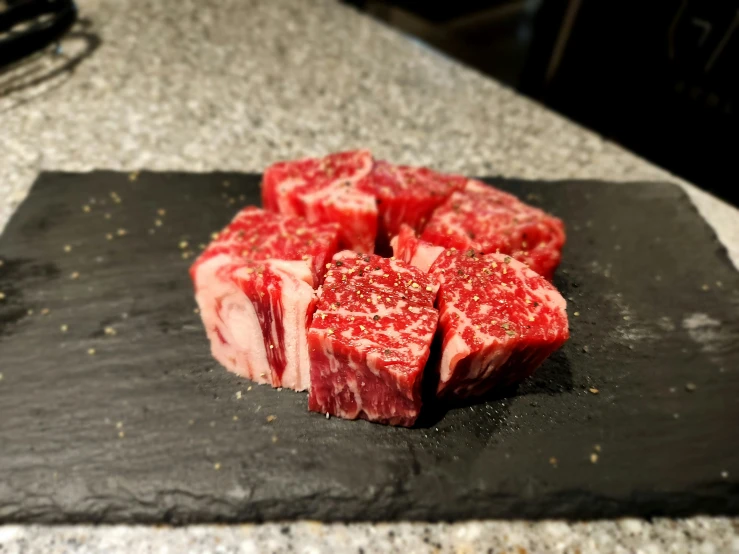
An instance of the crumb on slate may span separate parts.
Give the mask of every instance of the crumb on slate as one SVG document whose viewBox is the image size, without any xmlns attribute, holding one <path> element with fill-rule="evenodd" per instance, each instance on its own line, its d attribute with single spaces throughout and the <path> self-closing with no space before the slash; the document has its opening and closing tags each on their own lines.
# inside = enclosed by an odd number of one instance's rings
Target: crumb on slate
<svg viewBox="0 0 739 554">
<path fill-rule="evenodd" d="M 194 314 L 199 314 L 200 312 L 201 311 L 197 308 L 196 307 L 193 311 Z"/>
<path fill-rule="evenodd" d="M 252 390 L 252 386 L 251 385 L 247 387 L 247 391 L 251 391 Z"/>
<path fill-rule="evenodd" d="M 123 236 L 127 235 L 127 230 L 123 228 L 119 228 L 116 232 L 117 235 L 119 236 Z"/>
<path fill-rule="evenodd" d="M 552 466 L 556 468 L 557 466 L 558 461 L 556 457 L 550 457 L 549 462 Z"/>
<path fill-rule="evenodd" d="M 91 207 L 88 205 L 84 205 L 82 208 L 83 212 L 88 213 L 91 211 Z"/>
<path fill-rule="evenodd" d="M 163 222 L 159 219 L 155 219 L 154 223 L 156 227 L 161 227 L 163 224 Z"/>
<path fill-rule="evenodd" d="M 123 425 L 123 423 L 122 421 L 118 421 L 117 423 L 116 421 L 116 428 L 118 429 L 122 429 Z"/>
<path fill-rule="evenodd" d="M 134 171 L 129 174 L 129 180 L 132 181 L 132 182 L 137 180 L 138 176 L 138 171 Z"/>
<path fill-rule="evenodd" d="M 599 456 L 595 453 L 591 453 L 590 457 L 590 461 L 592 464 L 596 464 L 598 461 Z"/>
<path fill-rule="evenodd" d="M 111 220 L 111 214 L 109 213 L 105 213 L 104 216 L 104 218 L 109 220 L 110 218 Z"/>
<path fill-rule="evenodd" d="M 112 233 L 107 233 L 106 235 L 106 239 L 109 240 L 113 240 L 113 238 L 114 238 Z"/>
<path fill-rule="evenodd" d="M 270 423 L 274 421 L 277 417 L 278 416 L 272 415 L 268 415 L 266 419 L 267 423 Z"/>
<path fill-rule="evenodd" d="M 65 245 L 64 248 L 64 252 L 68 252 L 67 253 L 71 252 L 72 248 L 72 246 L 70 245 Z"/>
<path fill-rule="evenodd" d="M 6 297 L 5 293 L 1 292 L 0 293 L 0 300 L 4 300 Z"/>
<path fill-rule="evenodd" d="M 575 311 L 573 315 L 576 317 L 579 317 L 580 316 L 580 312 L 579 311 Z"/>
<path fill-rule="evenodd" d="M 166 210 L 161 208 L 157 210 L 157 214 L 160 216 L 165 216 L 166 214 Z"/>
<path fill-rule="evenodd" d="M 120 430 L 118 434 L 119 438 L 124 438 L 125 436 L 125 432 Z"/>
<path fill-rule="evenodd" d="M 179 248 L 184 250 L 185 249 L 188 247 L 188 241 L 184 240 L 181 240 L 179 244 Z"/>
<path fill-rule="evenodd" d="M 89 348 L 87 352 L 90 355 L 95 355 L 96 351 L 94 348 Z"/>
<path fill-rule="evenodd" d="M 590 393 L 595 394 L 599 394 L 599 389 L 598 389 L 594 387 L 591 387 L 588 389 Z"/>
<path fill-rule="evenodd" d="M 105 327 L 104 330 L 105 335 L 111 336 L 115 336 L 117 333 L 117 332 L 113 327 L 107 326 L 109 327 Z"/>
<path fill-rule="evenodd" d="M 601 452 L 601 446 L 599 444 L 595 444 L 594 446 L 594 450 L 597 452 Z"/>
<path fill-rule="evenodd" d="M 74 280 L 78 279 L 80 275 L 79 272 L 75 271 L 70 274 L 70 278 Z"/>
<path fill-rule="evenodd" d="M 275 435 L 273 435 L 272 438 L 272 443 L 276 443 L 278 441 L 278 437 Z"/>
<path fill-rule="evenodd" d="M 66 324 L 62 324 L 60 327 L 60 329 L 62 333 L 66 333 L 68 330 L 68 325 Z"/>
<path fill-rule="evenodd" d="M 238 421 L 239 418 L 238 415 L 234 415 L 232 419 L 234 420 L 232 421 Z"/>
<path fill-rule="evenodd" d="M 235 395 L 237 400 L 242 398 L 242 393 L 241 391 L 237 391 Z"/>
<path fill-rule="evenodd" d="M 219 462 L 215 462 L 213 467 L 215 468 L 213 469 L 217 471 L 221 469 L 221 463 Z"/>
<path fill-rule="evenodd" d="M 51 311 L 47 308 L 43 308 L 40 313 L 43 315 L 48 315 L 50 312 Z"/>
<path fill-rule="evenodd" d="M 685 387 L 686 391 L 690 392 L 694 392 L 697 388 L 697 386 L 693 383 L 690 382 L 685 385 Z"/>
</svg>

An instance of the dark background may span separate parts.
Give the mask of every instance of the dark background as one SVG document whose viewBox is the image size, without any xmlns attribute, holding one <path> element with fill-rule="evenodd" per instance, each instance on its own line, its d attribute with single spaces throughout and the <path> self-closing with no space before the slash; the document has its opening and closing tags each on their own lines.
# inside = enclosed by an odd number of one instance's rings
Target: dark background
<svg viewBox="0 0 739 554">
<path fill-rule="evenodd" d="M 739 188 L 733 159 L 739 152 L 737 110 L 739 71 L 739 0 L 664 0 L 655 2 L 640 0 L 458 0 L 438 3 L 421 0 L 343 0 L 490 75 L 661 166 L 738 206 Z"/>
</svg>

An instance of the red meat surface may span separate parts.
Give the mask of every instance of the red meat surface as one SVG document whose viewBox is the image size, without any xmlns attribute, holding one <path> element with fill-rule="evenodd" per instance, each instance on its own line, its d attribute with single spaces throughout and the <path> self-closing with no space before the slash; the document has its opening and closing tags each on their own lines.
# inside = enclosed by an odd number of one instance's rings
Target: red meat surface
<svg viewBox="0 0 739 554">
<path fill-rule="evenodd" d="M 441 254 L 445 251 L 444 247 L 435 245 L 418 238 L 416 234 L 412 228 L 406 225 L 401 225 L 399 233 L 391 241 L 392 250 L 395 257 L 420 269 L 424 272 L 428 272 L 431 266 Z"/>
<path fill-rule="evenodd" d="M 300 390 L 309 388 L 309 360 L 306 334 L 316 302 L 314 287 L 323 279 L 326 264 L 337 250 L 339 227 L 335 224 L 310 224 L 304 218 L 283 216 L 252 207 L 248 207 L 241 211 L 206 249 L 189 270 L 195 286 L 196 298 L 214 357 L 230 371 L 258 382 Z"/>
<path fill-rule="evenodd" d="M 464 397 L 483 394 L 495 387 L 511 385 L 527 377 L 552 353 L 561 347 L 569 337 L 566 303 L 558 291 L 544 278 L 510 256 L 501 254 L 475 255 L 473 251 L 457 252 L 446 250 L 432 265 L 430 274 L 440 282 L 438 300 L 439 314 L 439 333 L 442 338 L 442 350 L 438 370 L 439 377 L 438 392 L 440 396 Z"/>
<path fill-rule="evenodd" d="M 454 192 L 434 213 L 420 236 L 427 242 L 448 248 L 454 247 L 461 251 L 472 249 L 483 254 L 498 252 L 509 255 L 522 262 L 547 279 L 551 279 L 561 259 L 561 250 L 565 241 L 564 225 L 559 219 L 521 201 L 517 197 L 480 182 L 470 180 L 462 191 Z"/>
<path fill-rule="evenodd" d="M 438 319 L 438 312 L 432 307 L 438 285 L 416 268 L 397 260 L 344 251 L 335 255 L 319 293 L 319 302 L 308 334 L 311 368 L 310 410 L 351 419 L 361 418 L 385 424 L 409 426 L 415 422 L 421 407 L 421 381 Z"/>
<path fill-rule="evenodd" d="M 372 170 L 357 186 L 376 198 L 378 210 L 378 227 L 376 252 L 384 254 L 389 252 L 389 243 L 392 237 L 398 234 L 402 224 L 408 225 L 416 231 L 420 231 L 431 216 L 432 212 L 438 207 L 455 191 L 464 188 L 467 178 L 462 176 L 443 174 L 427 168 L 394 165 L 384 161 L 377 161 Z"/>
<path fill-rule="evenodd" d="M 366 149 L 332 154 L 322 158 L 310 158 L 276 163 L 265 170 L 262 183 L 263 204 L 266 209 L 286 215 L 304 216 L 310 223 L 340 223 L 339 239 L 341 247 L 365 253 L 373 253 L 377 231 L 377 209 L 374 196 L 359 188 L 357 184 L 371 172 L 374 163 L 371 155 Z"/>
</svg>

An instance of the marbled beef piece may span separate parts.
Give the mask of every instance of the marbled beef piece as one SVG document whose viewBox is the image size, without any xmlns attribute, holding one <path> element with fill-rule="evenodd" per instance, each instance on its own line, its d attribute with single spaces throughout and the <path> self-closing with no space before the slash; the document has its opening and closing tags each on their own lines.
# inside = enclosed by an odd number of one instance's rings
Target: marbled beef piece
<svg viewBox="0 0 739 554">
<path fill-rule="evenodd" d="M 427 168 L 396 165 L 383 161 L 377 161 L 368 175 L 357 184 L 358 188 L 376 197 L 378 213 L 378 224 L 376 252 L 383 255 L 390 253 L 389 241 L 399 233 L 402 223 L 419 232 L 430 218 L 433 211 L 443 203 L 454 191 L 463 189 L 468 179 L 462 176 L 440 173 Z"/>
<path fill-rule="evenodd" d="M 344 251 L 335 255 L 319 293 L 319 301 L 308 336 L 311 366 L 310 410 L 350 419 L 362 418 L 385 424 L 409 426 L 414 423 L 421 409 L 421 383 L 438 319 L 438 313 L 432 305 L 439 285 L 418 269 L 398 260 Z"/>
<path fill-rule="evenodd" d="M 371 254 L 374 250 L 377 227 L 377 209 L 374 196 L 356 186 L 372 171 L 374 162 L 371 154 L 366 149 L 332 154 L 322 158 L 309 158 L 293 161 L 280 162 L 268 167 L 263 176 L 262 187 L 263 204 L 266 209 L 286 215 L 304 216 L 309 223 L 340 223 L 340 247 Z"/>
<path fill-rule="evenodd" d="M 316 302 L 314 287 L 320 283 L 326 270 L 325 266 L 338 248 L 338 226 L 334 224 L 311 225 L 302 218 L 284 216 L 248 206 L 215 238 L 193 265 L 190 270 L 202 319 L 211 344 L 212 355 L 230 371 L 258 382 L 300 390 L 309 388 L 309 360 L 306 334 Z"/>
<path fill-rule="evenodd" d="M 475 255 L 474 251 L 458 252 L 447 250 L 435 260 L 429 274 L 439 280 L 438 306 L 440 315 L 439 332 L 443 340 L 438 372 L 439 376 L 438 392 L 440 396 L 464 397 L 484 394 L 494 387 L 511 385 L 527 377 L 551 354 L 562 346 L 569 337 L 566 302 L 550 282 L 510 256 L 501 254 Z"/>
<path fill-rule="evenodd" d="M 414 230 L 410 227 L 406 225 L 401 225 L 399 232 L 391 241 L 391 246 L 395 257 L 418 268 L 427 273 L 432 265 L 441 254 L 445 251 L 444 247 L 435 245 L 418 238 Z"/>
<path fill-rule="evenodd" d="M 521 201 L 514 196 L 478 181 L 470 180 L 462 191 L 455 192 L 435 211 L 422 233 L 420 238 L 427 242 L 448 248 L 453 247 L 460 251 L 472 250 L 484 254 L 497 252 L 507 254 L 529 266 L 533 270 L 550 280 L 561 259 L 561 250 L 565 241 L 564 225 L 561 220 Z"/>
</svg>

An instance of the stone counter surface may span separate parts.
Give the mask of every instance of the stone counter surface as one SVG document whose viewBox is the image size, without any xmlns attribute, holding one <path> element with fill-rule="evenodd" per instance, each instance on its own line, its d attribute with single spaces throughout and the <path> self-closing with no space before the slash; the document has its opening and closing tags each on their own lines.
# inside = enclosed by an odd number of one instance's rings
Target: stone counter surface
<svg viewBox="0 0 739 554">
<path fill-rule="evenodd" d="M 26 194 L 40 170 L 138 169 L 207 171 L 212 170 L 258 171 L 274 160 L 364 146 L 389 160 L 475 175 L 497 174 L 539 179 L 598 178 L 613 180 L 673 180 L 683 187 L 729 251 L 735 265 L 739 264 L 739 211 L 489 79 L 331 0 L 160 0 L 80 0 L 81 21 L 62 43 L 61 55 L 38 57 L 0 75 L 0 230 Z M 170 528 L 0 526 L 0 552 L 272 552 L 522 552 L 739 552 L 739 519 L 697 517 L 685 520 L 629 520 L 582 523 L 473 522 L 456 524 L 323 525 L 315 523 Z"/>
</svg>

